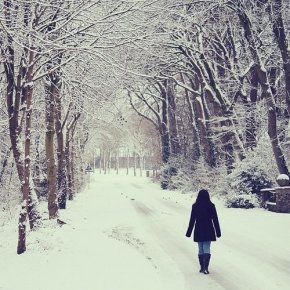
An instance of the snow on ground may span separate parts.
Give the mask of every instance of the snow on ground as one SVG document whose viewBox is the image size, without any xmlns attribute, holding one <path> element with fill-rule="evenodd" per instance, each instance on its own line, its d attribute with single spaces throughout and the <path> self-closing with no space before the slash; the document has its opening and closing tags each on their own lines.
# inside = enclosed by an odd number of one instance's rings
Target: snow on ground
<svg viewBox="0 0 290 290">
<path fill-rule="evenodd" d="M 196 244 L 185 236 L 192 202 L 196 199 L 194 195 L 163 191 L 146 177 L 136 177 L 113 173 L 105 175 L 95 173 L 90 177 L 91 181 L 87 188 L 68 204 L 68 209 L 61 212 L 60 218 L 68 224 L 61 226 L 45 219 L 43 228 L 29 233 L 27 239 L 27 253 L 20 255 L 16 255 L 17 231 L 17 220 L 0 228 L 0 278 L 0 290 L 119 290 L 149 290 L 197 289 L 258 290 L 289 290 L 290 280 L 290 214 L 277 214 L 260 209 L 250 210 L 228 209 L 223 207 L 221 203 L 215 200 L 222 229 L 222 238 L 212 244 L 212 260 L 210 266 L 210 276 L 198 273 L 197 253 Z"/>
</svg>

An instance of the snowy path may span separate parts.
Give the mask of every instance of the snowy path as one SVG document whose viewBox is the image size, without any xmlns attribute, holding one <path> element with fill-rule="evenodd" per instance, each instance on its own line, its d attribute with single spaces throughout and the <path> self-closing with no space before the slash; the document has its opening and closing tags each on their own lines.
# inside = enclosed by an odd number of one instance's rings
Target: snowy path
<svg viewBox="0 0 290 290">
<path fill-rule="evenodd" d="M 20 256 L 15 255 L 16 233 L 14 229 L 4 229 L 11 242 L 3 243 L 0 249 L 0 265 L 1 271 L 0 290 L 107 290 L 148 290 L 199 289 L 208 290 L 212 289 L 219 290 L 285 290 L 290 288 L 290 215 L 277 214 L 259 210 L 243 210 L 225 209 L 217 203 L 222 231 L 222 238 L 212 245 L 211 275 L 199 274 L 197 261 L 196 244 L 184 236 L 188 223 L 192 199 L 189 195 L 182 195 L 160 190 L 158 186 L 150 183 L 148 179 L 139 177 L 130 177 L 123 175 L 103 175 L 95 174 L 91 179 L 90 187 L 69 204 L 69 209 L 61 212 L 61 218 L 68 223 L 61 227 L 49 224 L 45 229 L 28 234 L 28 252 Z"/>
</svg>

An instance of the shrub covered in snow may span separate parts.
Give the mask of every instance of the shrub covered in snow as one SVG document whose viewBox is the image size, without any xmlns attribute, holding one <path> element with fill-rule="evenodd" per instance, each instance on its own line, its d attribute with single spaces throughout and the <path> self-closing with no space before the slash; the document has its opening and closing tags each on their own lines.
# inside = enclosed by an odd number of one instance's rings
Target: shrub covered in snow
<svg viewBox="0 0 290 290">
<path fill-rule="evenodd" d="M 18 210 L 18 207 L 22 200 L 19 186 L 19 182 L 15 166 L 12 162 L 8 162 L 7 166 L 4 169 L 2 166 L 2 174 L 0 180 L 0 226 L 5 223 L 9 220 L 14 217 L 16 210 Z"/>
<path fill-rule="evenodd" d="M 184 187 L 185 188 L 189 189 L 192 182 L 192 166 L 190 162 L 185 159 L 181 157 L 173 157 L 175 158 L 170 158 L 170 159 L 167 164 L 166 164 L 161 167 L 160 178 L 161 187 L 164 189 L 175 190 L 175 189 L 184 190 Z"/>
<path fill-rule="evenodd" d="M 225 201 L 226 206 L 230 207 L 251 208 L 260 206 L 260 200 L 261 196 L 260 191 L 263 188 L 270 187 L 274 184 L 273 167 L 273 163 L 271 157 L 270 159 L 271 154 L 264 151 L 264 152 L 255 150 L 248 153 L 248 156 L 242 161 L 236 164 L 235 168 L 230 175 L 227 176 L 228 185 L 226 189 L 224 187 Z"/>
<path fill-rule="evenodd" d="M 232 189 L 233 189 L 239 194 L 253 194 L 251 193 L 259 194 L 259 193 L 262 188 L 269 187 L 273 184 L 272 183 L 264 170 L 258 167 L 257 165 L 253 164 L 248 164 L 248 166 L 242 166 L 238 168 L 235 169 L 229 177 L 230 181 L 231 181 L 230 185 Z"/>
<path fill-rule="evenodd" d="M 160 176 L 160 180 L 161 188 L 164 189 L 169 189 L 173 190 L 177 188 L 172 181 L 172 177 L 177 174 L 177 171 L 179 166 L 178 162 L 174 162 L 178 160 L 173 159 L 168 162 L 161 167 Z"/>
<path fill-rule="evenodd" d="M 231 207 L 238 208 L 236 207 L 245 208 L 249 208 L 258 207 L 260 203 L 260 190 L 263 188 L 270 187 L 272 186 L 272 182 L 263 169 L 254 164 L 247 163 L 237 168 L 228 176 L 229 184 L 229 190 L 226 196 L 226 206 Z"/>
<path fill-rule="evenodd" d="M 188 158 L 179 157 L 181 158 L 171 158 L 169 162 L 164 166 L 162 167 L 161 172 L 160 179 L 162 188 L 166 188 L 172 190 L 178 189 L 183 193 L 196 192 L 202 188 L 206 188 L 213 194 L 218 193 L 220 188 L 224 188 L 226 181 L 224 177 L 226 174 L 226 169 L 223 165 L 216 168 L 212 168 L 207 165 L 206 164 L 203 159 L 201 159 L 193 164 L 191 160 Z"/>
<path fill-rule="evenodd" d="M 232 194 L 228 194 L 227 199 L 226 197 L 225 205 L 230 208 L 243 208 L 247 209 L 257 207 L 261 206 L 260 205 L 259 200 L 255 194 L 243 194 L 237 195 L 233 193 Z"/>
<path fill-rule="evenodd" d="M 223 199 L 227 207 L 244 208 L 251 208 L 260 206 L 261 193 L 260 192 L 262 188 L 270 187 L 274 185 L 278 169 L 277 169 L 270 143 L 266 135 L 261 137 L 256 148 L 247 152 L 246 158 L 241 161 L 237 161 L 232 172 L 229 174 L 224 164 L 220 164 L 213 168 L 207 165 L 205 161 L 201 158 L 197 161 L 193 162 L 190 158 L 179 157 L 171 158 L 167 164 L 161 169 L 160 179 L 162 187 L 168 189 L 173 190 L 177 189 L 184 193 L 191 192 L 196 192 L 202 188 L 206 188 L 210 191 L 211 195 L 217 195 Z"/>
</svg>

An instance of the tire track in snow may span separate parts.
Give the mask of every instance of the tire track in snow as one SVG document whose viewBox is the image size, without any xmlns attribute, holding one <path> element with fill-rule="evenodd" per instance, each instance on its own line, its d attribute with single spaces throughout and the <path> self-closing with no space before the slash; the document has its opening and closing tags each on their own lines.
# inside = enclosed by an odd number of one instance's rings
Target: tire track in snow
<svg viewBox="0 0 290 290">
<path fill-rule="evenodd" d="M 236 283 L 232 282 L 232 278 L 228 279 L 215 277 L 215 274 L 205 275 L 198 272 L 198 264 L 197 257 L 193 257 L 193 251 L 190 246 L 186 248 L 184 239 L 178 237 L 173 234 L 175 231 L 168 225 L 164 223 L 164 219 L 157 219 L 158 213 L 150 208 L 142 202 L 136 201 L 133 204 L 137 212 L 142 214 L 145 219 L 143 222 L 148 223 L 149 221 L 152 234 L 156 237 L 156 241 L 168 256 L 171 259 L 175 262 L 175 264 L 182 275 L 184 280 L 184 289 L 199 289 L 232 290 L 232 289 L 239 290 L 245 290 L 243 286 L 236 285 Z M 156 221 L 151 223 L 150 220 Z"/>
<path fill-rule="evenodd" d="M 150 232 L 156 242 L 171 259 L 175 261 L 176 266 L 183 275 L 185 287 L 181 289 L 200 289 L 249 290 L 285 290 L 289 288 L 290 282 L 289 274 L 290 272 L 290 262 L 285 259 L 275 256 L 275 249 L 269 249 L 266 242 L 262 245 L 258 244 L 253 244 L 251 240 L 247 240 L 248 232 L 239 233 L 239 228 L 233 227 L 225 222 L 221 224 L 225 233 L 220 241 L 217 245 L 213 245 L 213 257 L 211 263 L 211 274 L 206 277 L 198 273 L 197 264 L 197 257 L 193 255 L 195 245 L 191 247 L 187 247 L 181 236 L 185 233 L 177 234 L 178 225 L 171 226 L 170 221 L 176 217 L 177 220 L 182 220 L 179 215 L 184 215 L 184 219 L 187 219 L 189 214 L 189 208 L 170 199 L 160 197 L 160 195 L 151 195 L 149 199 L 146 197 L 146 202 L 142 202 L 137 200 L 131 203 L 135 208 L 136 212 L 143 218 L 143 223 L 150 228 Z M 144 192 L 144 187 L 131 185 L 137 194 L 139 190 Z M 234 220 L 234 214 L 226 217 Z M 271 273 L 271 275 L 267 275 L 263 273 Z M 164 269 L 165 272 L 169 269 Z"/>
<path fill-rule="evenodd" d="M 248 256 L 256 258 L 262 263 L 266 265 L 272 265 L 275 270 L 279 270 L 280 273 L 286 275 L 290 277 L 290 262 L 284 258 L 276 257 L 274 251 L 269 252 L 266 242 L 262 247 L 260 243 L 254 243 L 249 239 L 244 238 L 251 235 L 248 233 L 239 234 L 237 229 L 230 228 L 230 235 L 235 237 L 231 238 L 222 239 L 222 244 L 227 246 L 235 251 L 241 252 Z M 161 201 L 159 198 L 158 202 L 166 206 L 170 209 L 185 213 L 188 209 L 183 205 L 177 204 L 170 200 L 165 200 L 168 202 Z M 239 244 L 237 244 L 236 241 L 243 241 Z M 263 250 L 266 249 L 267 251 Z M 229 230 L 229 228 L 226 229 Z"/>
<path fill-rule="evenodd" d="M 263 290 L 267 289 L 272 290 L 277 289 L 281 290 L 288 289 L 290 282 L 290 264 L 288 260 L 275 257 L 275 252 L 269 251 L 267 245 L 262 246 L 258 244 L 253 243 L 249 240 L 244 238 L 250 235 L 245 233 L 237 235 L 238 229 L 234 228 L 230 228 L 230 235 L 235 237 L 233 238 L 223 237 L 221 241 L 218 245 L 221 245 L 222 251 L 216 254 L 219 256 L 219 263 L 215 266 L 215 254 L 213 257 L 213 266 L 219 270 L 210 277 L 225 288 L 223 289 L 230 289 L 234 286 L 234 289 L 251 289 L 255 290 L 259 289 Z M 159 199 L 158 202 L 173 210 L 179 210 L 175 214 L 181 213 L 183 212 L 188 214 L 185 206 L 173 203 L 173 201 L 169 200 L 164 201 Z M 243 261 L 244 266 L 244 261 L 248 261 L 248 266 L 244 269 L 239 265 L 239 261 Z M 258 269 L 267 269 L 266 273 L 274 273 L 269 277 L 263 275 L 262 271 Z M 221 253 L 226 252 L 235 253 L 223 258 Z M 257 281 L 265 281 L 260 285 L 256 282 L 258 276 L 262 277 Z M 220 262 L 225 260 L 228 261 L 225 266 Z M 239 260 L 235 255 L 242 256 Z M 237 244 L 237 241 L 242 241 L 242 243 Z M 257 264 L 256 268 L 251 263 Z M 233 285 L 233 281 L 237 282 Z M 224 229 L 229 230 L 229 228 Z M 252 268 L 253 270 L 248 270 Z M 238 285 L 243 285 L 242 287 Z"/>
</svg>

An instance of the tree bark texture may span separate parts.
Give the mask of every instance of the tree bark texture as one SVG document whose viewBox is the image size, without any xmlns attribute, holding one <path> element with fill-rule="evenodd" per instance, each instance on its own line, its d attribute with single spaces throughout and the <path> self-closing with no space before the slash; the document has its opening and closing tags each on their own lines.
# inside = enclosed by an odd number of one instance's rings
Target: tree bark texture
<svg viewBox="0 0 290 290">
<path fill-rule="evenodd" d="M 273 30 L 277 44 L 279 48 L 281 55 L 283 63 L 284 76 L 285 80 L 285 97 L 287 109 L 287 117 L 290 118 L 290 52 L 286 35 L 285 27 L 283 18 L 282 14 L 283 6 L 282 0 L 272 0 L 272 5 L 270 5 L 271 9 L 270 8 L 273 24 Z"/>
<path fill-rule="evenodd" d="M 257 133 L 256 110 L 256 105 L 258 98 L 258 84 L 259 82 L 257 73 L 255 68 L 254 68 L 249 72 L 251 73 L 250 78 L 250 83 L 251 87 L 250 92 L 250 103 L 246 100 L 244 100 L 247 111 L 246 114 L 246 143 L 245 141 L 246 148 L 252 148 L 256 147 L 257 143 L 257 139 L 256 138 Z"/>
<path fill-rule="evenodd" d="M 5 45 L 1 45 L 1 55 L 5 61 L 3 61 L 7 84 L 6 91 L 6 98 L 9 121 L 9 129 L 11 145 L 19 179 L 21 185 L 22 199 L 22 208 L 19 216 L 17 253 L 20 254 L 26 251 L 26 223 L 28 215 L 30 228 L 34 227 L 36 222 L 39 218 L 39 214 L 36 210 L 36 204 L 31 195 L 30 179 L 31 171 L 30 167 L 31 161 L 30 147 L 31 143 L 32 113 L 33 87 L 33 75 L 35 55 L 35 48 L 33 44 L 34 38 L 32 34 L 26 40 L 26 46 L 16 53 L 14 49 L 14 40 L 11 34 L 7 33 L 5 43 Z M 12 1 L 6 0 L 3 5 L 5 20 L 5 24 L 8 30 L 13 30 L 15 25 L 12 13 L 13 6 Z M 24 27 L 28 27 L 31 20 L 29 7 L 30 3 L 24 3 L 24 8 L 23 21 Z M 20 135 L 24 128 L 24 149 L 22 149 L 21 139 Z M 17 76 L 15 69 L 17 57 L 19 61 Z"/>
<path fill-rule="evenodd" d="M 187 89 L 185 89 L 185 96 L 189 111 L 189 119 L 190 129 L 192 133 L 193 150 L 192 154 L 193 160 L 197 160 L 199 159 L 201 154 L 200 141 L 200 137 L 198 133 L 198 129 L 196 123 L 196 116 L 193 104 L 193 100 L 191 99 L 195 96 L 191 96 L 192 93 Z M 181 76 L 182 82 L 185 83 L 185 78 L 182 73 Z"/>
<path fill-rule="evenodd" d="M 214 137 L 220 142 L 217 142 L 215 147 L 220 159 L 225 161 L 230 172 L 235 159 L 236 154 L 240 160 L 244 158 L 244 146 L 236 130 L 236 127 L 233 120 L 233 112 L 230 108 L 230 104 L 220 89 L 215 79 L 214 74 L 205 57 L 206 56 L 201 56 L 202 62 L 198 61 L 193 63 L 193 69 L 197 74 L 201 84 L 202 84 L 202 99 L 204 104 L 206 104 L 213 133 L 212 137 Z M 214 118 L 222 118 L 224 119 L 215 124 Z M 215 132 L 215 127 L 219 132 Z M 235 155 L 233 151 L 235 151 Z"/>
<path fill-rule="evenodd" d="M 55 94 L 57 90 L 57 86 L 56 79 L 53 74 L 48 77 L 50 84 L 46 89 L 46 94 L 45 98 L 46 106 L 46 135 L 45 142 L 46 156 L 47 170 L 48 192 L 48 207 L 49 219 L 53 219 L 58 217 L 57 189 L 56 173 L 57 173 L 56 169 L 55 156 L 54 157 L 55 151 L 54 143 L 55 127 Z"/>
<path fill-rule="evenodd" d="M 32 229 L 39 216 L 35 208 L 35 204 L 32 203 L 30 180 L 31 168 L 31 144 L 32 112 L 32 99 L 33 95 L 32 76 L 33 67 L 31 65 L 26 72 L 25 81 L 25 86 L 23 98 L 25 107 L 25 114 L 24 125 L 25 129 L 24 152 L 24 159 L 23 170 L 21 170 L 21 176 L 23 173 L 23 177 L 21 189 L 23 198 L 23 204 L 21 212 L 19 218 L 19 238 L 18 242 L 17 253 L 20 254 L 26 250 L 25 246 L 26 226 L 27 215 L 28 215 L 30 227 Z M 34 54 L 32 49 L 29 53 L 29 63 L 33 63 Z M 26 212 L 24 209 L 24 205 L 26 205 Z"/>
<path fill-rule="evenodd" d="M 238 156 L 240 160 L 244 158 L 245 152 L 243 143 L 236 129 L 235 123 L 233 119 L 233 111 L 226 97 L 221 90 L 215 78 L 213 68 L 209 65 L 205 55 L 201 52 L 199 58 L 195 57 L 188 49 L 180 47 L 182 53 L 186 58 L 188 62 L 188 66 L 191 67 L 193 72 L 198 76 L 199 82 L 202 86 L 201 90 L 204 97 L 202 99 L 204 104 L 206 104 L 206 110 L 209 114 L 208 119 L 210 121 L 212 129 L 212 138 L 215 135 L 216 153 L 221 155 L 215 159 L 226 159 L 227 164 L 233 163 L 235 160 L 234 156 Z M 216 124 L 213 123 L 215 117 L 227 119 Z M 214 128 L 218 129 L 223 128 L 223 133 L 215 134 Z M 231 159 L 228 153 L 232 151 L 233 147 L 236 154 L 231 154 Z M 222 149 L 218 151 L 218 145 Z M 213 153 L 213 148 L 210 149 Z M 232 165 L 228 166 L 232 168 Z"/>
<path fill-rule="evenodd" d="M 203 54 L 201 57 L 202 63 L 198 66 L 204 66 L 204 70 L 206 73 L 206 77 L 205 82 L 208 78 L 208 84 L 212 89 L 207 88 L 208 96 L 211 96 L 211 100 L 213 101 L 213 107 L 215 112 L 215 116 L 219 116 L 224 118 L 225 120 L 220 122 L 220 127 L 224 128 L 224 132 L 221 136 L 221 142 L 224 146 L 223 150 L 226 155 L 226 159 L 228 164 L 233 163 L 235 160 L 234 155 L 231 154 L 232 148 L 234 149 L 237 155 L 241 161 L 245 156 L 244 145 L 238 133 L 237 132 L 235 123 L 233 119 L 234 113 L 233 109 L 231 107 L 227 98 L 221 90 L 216 80 L 214 75 L 215 75 L 206 58 Z M 203 69 L 200 70 L 203 71 Z"/>
<path fill-rule="evenodd" d="M 133 153 L 133 168 L 134 176 L 138 175 L 137 174 L 136 170 L 137 168 L 137 158 L 135 150 Z"/>
<path fill-rule="evenodd" d="M 174 89 L 172 81 L 167 80 L 169 81 L 166 81 L 166 91 L 168 102 L 168 115 L 170 138 L 170 142 L 171 154 L 172 152 L 173 156 L 177 156 L 180 155 L 181 151 L 180 141 L 179 139 L 177 123 L 176 116 L 176 105 L 175 98 L 176 98 Z"/>
<path fill-rule="evenodd" d="M 246 39 L 249 44 L 249 49 L 253 59 L 255 63 L 255 67 L 259 80 L 261 86 L 262 92 L 266 101 L 268 112 L 268 134 L 270 138 L 273 152 L 280 175 L 281 174 L 289 174 L 289 172 L 283 152 L 280 143 L 278 139 L 277 130 L 277 125 L 276 106 L 275 101 L 268 78 L 267 73 L 261 60 L 256 45 L 254 37 L 251 26 L 251 23 L 245 11 L 238 0 L 237 5 L 238 9 L 236 9 L 241 25 L 244 30 L 244 35 Z"/>
<path fill-rule="evenodd" d="M 128 148 L 127 151 L 127 155 L 126 170 L 126 174 L 128 175 L 129 174 L 130 162 L 130 152 Z"/>
<path fill-rule="evenodd" d="M 214 167 L 215 166 L 215 162 L 214 155 L 211 149 L 210 138 L 207 126 L 207 120 L 206 120 L 201 96 L 197 96 L 193 98 L 193 101 L 195 109 L 197 122 L 200 138 L 200 143 L 202 148 L 203 154 L 203 156 L 206 162 L 210 167 Z"/>
<path fill-rule="evenodd" d="M 74 137 L 75 129 L 77 125 L 77 122 L 80 117 L 81 113 L 74 113 L 73 112 L 71 121 L 69 123 L 66 128 L 65 152 L 66 167 L 67 173 L 68 194 L 68 199 L 71 200 L 73 199 L 75 193 L 74 190 L 75 190 L 74 185 L 74 165 L 75 167 L 74 160 Z"/>
<path fill-rule="evenodd" d="M 66 204 L 68 192 L 67 185 L 67 176 L 66 165 L 65 152 L 64 139 L 62 119 L 62 110 L 60 92 L 61 86 L 60 79 L 58 82 L 58 89 L 55 95 L 55 126 L 57 146 L 57 183 L 58 201 L 58 205 L 60 209 L 66 209 Z"/>
<path fill-rule="evenodd" d="M 70 138 L 69 134 L 70 132 L 69 129 L 66 133 L 66 144 L 65 149 L 66 167 L 67 174 L 68 190 L 68 199 L 71 200 L 73 199 L 73 192 L 72 183 L 73 185 L 72 178 L 72 167 L 71 162 L 72 164 L 71 151 Z"/>
<path fill-rule="evenodd" d="M 205 112 L 205 103 L 204 88 L 202 88 L 202 79 L 198 78 L 198 75 L 196 74 L 195 78 L 191 80 L 191 85 L 195 91 L 199 91 L 201 94 L 196 94 L 192 93 L 191 101 L 193 109 L 195 113 L 195 122 L 197 125 L 201 150 L 203 154 L 202 155 L 207 163 L 210 167 L 214 167 L 216 165 L 212 142 L 210 140 L 210 135 L 211 135 L 208 124 L 208 117 Z"/>
<path fill-rule="evenodd" d="M 162 155 L 162 162 L 166 164 L 169 160 L 170 154 L 170 135 L 168 125 L 168 103 L 167 94 L 164 86 L 160 84 L 161 98 L 162 98 L 161 103 L 161 115 L 160 134 L 161 139 Z"/>
<path fill-rule="evenodd" d="M 116 153 L 116 172 L 118 175 L 119 171 L 119 148 L 117 148 Z"/>
</svg>

